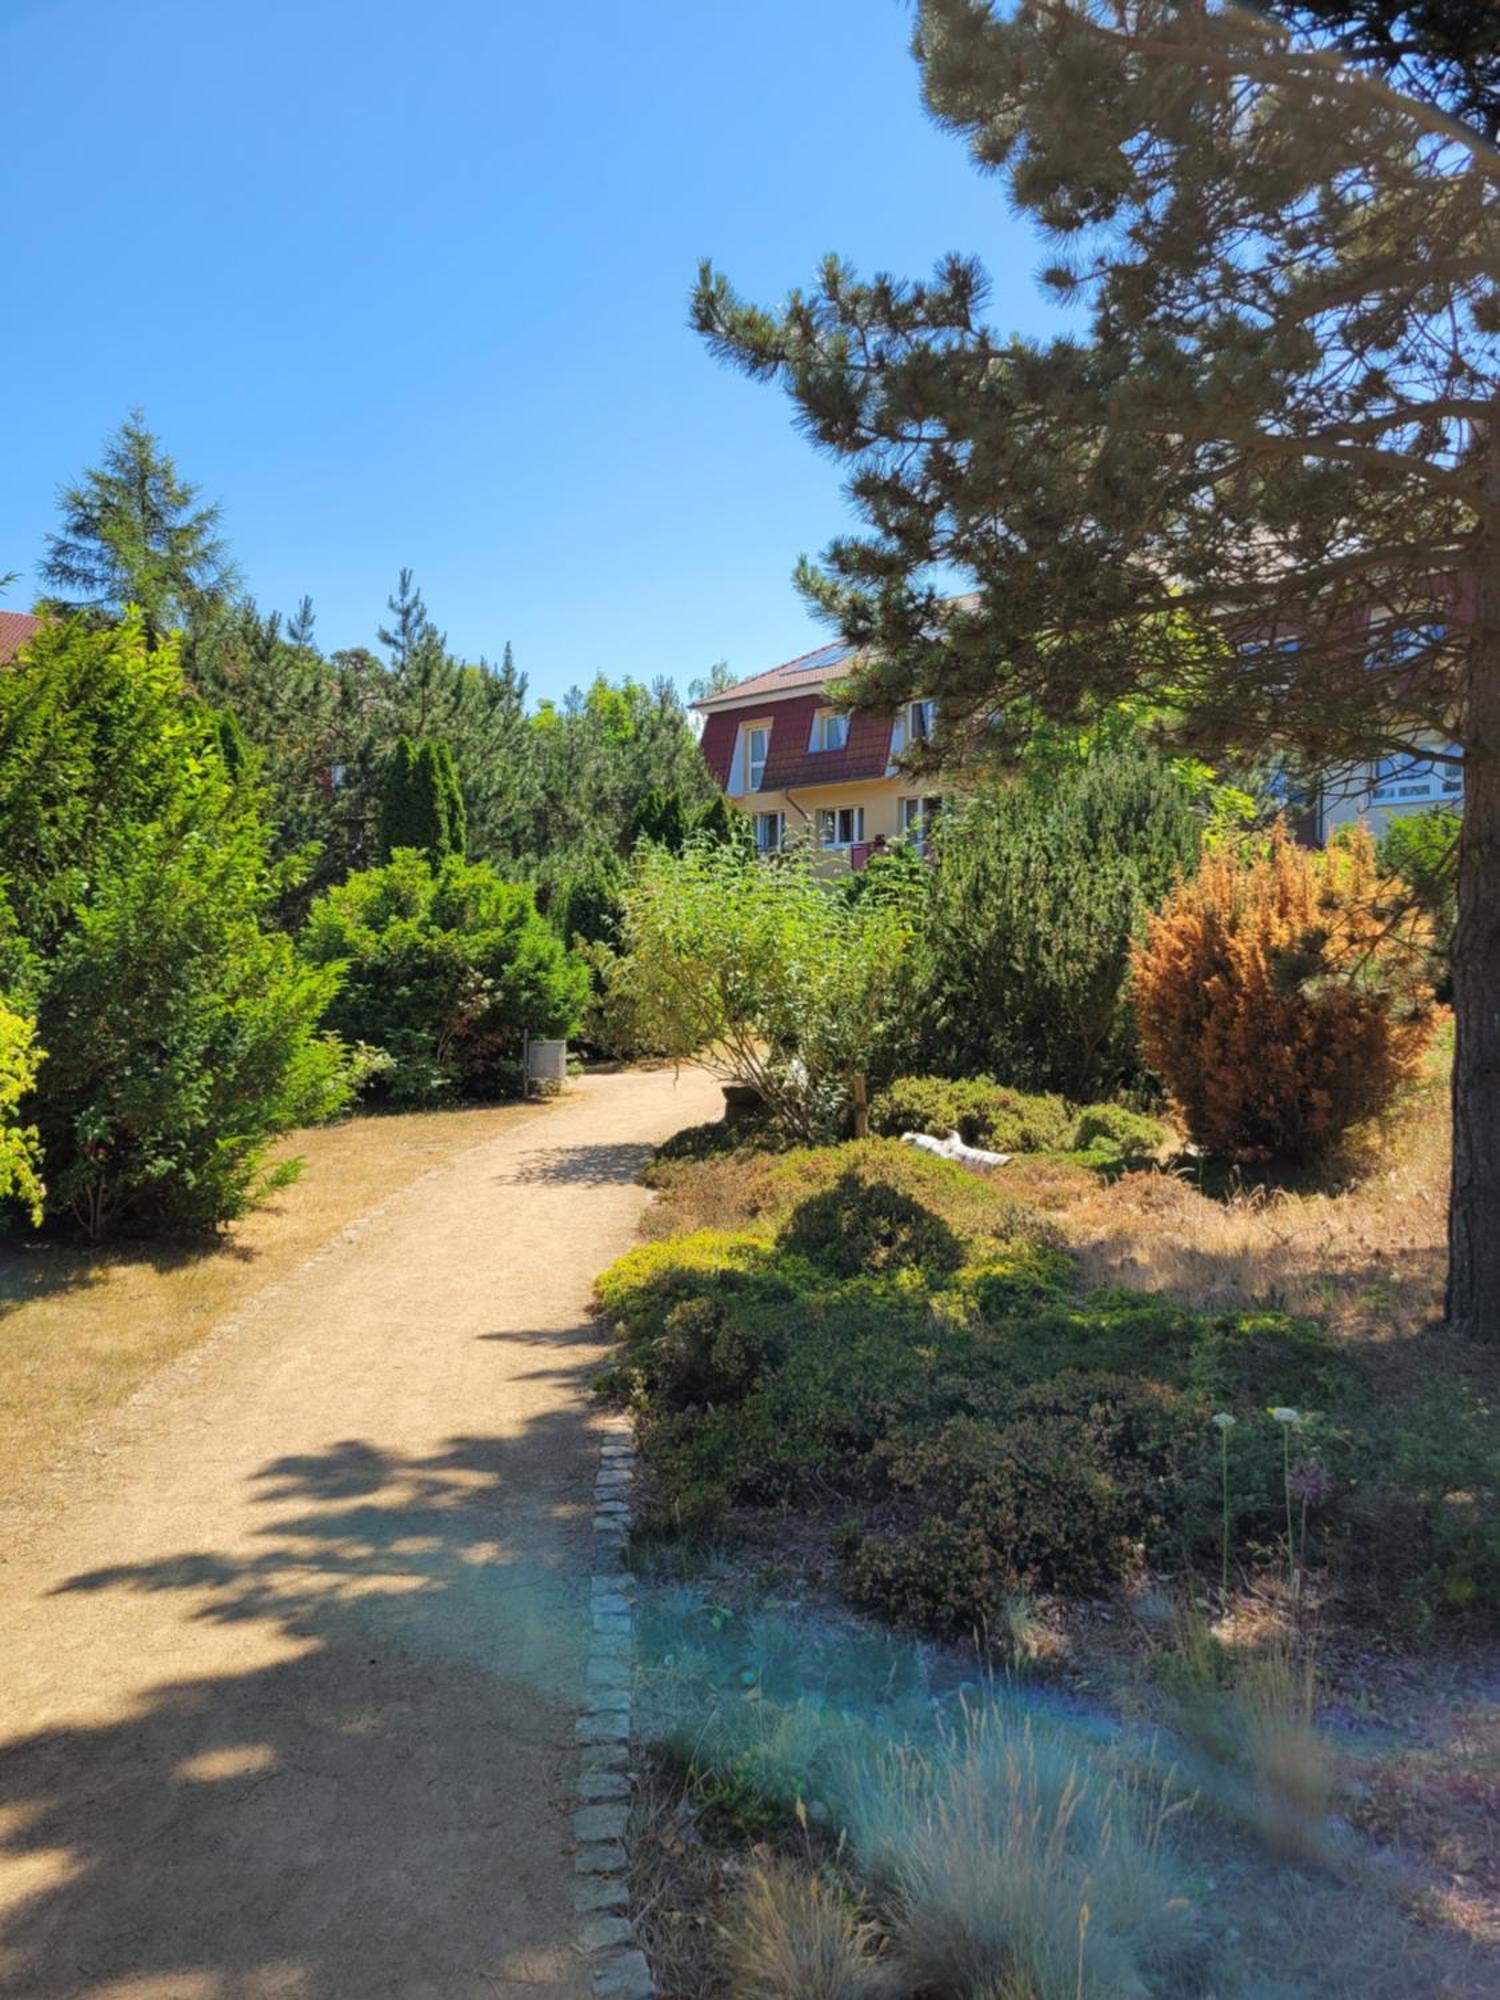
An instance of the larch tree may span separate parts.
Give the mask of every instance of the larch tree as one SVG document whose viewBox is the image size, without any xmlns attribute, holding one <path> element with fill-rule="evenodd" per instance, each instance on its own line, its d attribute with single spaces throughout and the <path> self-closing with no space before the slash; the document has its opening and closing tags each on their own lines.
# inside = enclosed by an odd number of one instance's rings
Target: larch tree
<svg viewBox="0 0 1500 2000">
<path fill-rule="evenodd" d="M 719 356 L 786 387 L 810 436 L 852 465 L 849 492 L 863 524 L 801 570 L 802 585 L 861 653 L 854 689 L 867 702 L 936 695 L 939 757 L 984 756 L 1015 704 L 1072 723 L 1124 698 L 1169 704 L 1191 740 L 1218 753 L 1290 753 L 1315 771 L 1437 752 L 1462 768 L 1465 794 L 1452 977 L 1457 1028 L 1448 1313 L 1455 1328 L 1500 1339 L 1500 341 L 1500 159 L 1456 90 L 1404 91 L 1396 71 L 1253 13 L 1187 0 L 921 0 L 914 39 L 928 107 L 1053 242 L 1044 284 L 1087 317 L 1074 337 L 1009 339 L 990 325 L 983 271 L 954 255 L 926 282 L 859 278 L 835 258 L 780 310 L 760 310 L 705 265 L 694 296 L 694 321 Z M 1185 647 L 1184 620 L 1208 636 Z"/>
<path fill-rule="evenodd" d="M 61 528 L 48 538 L 41 573 L 60 608 L 120 616 L 130 604 L 140 607 L 147 646 L 156 648 L 170 630 L 199 623 L 226 607 L 237 588 L 237 575 L 220 532 L 220 508 L 199 503 L 199 487 L 184 481 L 137 409 L 106 443 L 101 463 L 59 493 Z"/>
</svg>

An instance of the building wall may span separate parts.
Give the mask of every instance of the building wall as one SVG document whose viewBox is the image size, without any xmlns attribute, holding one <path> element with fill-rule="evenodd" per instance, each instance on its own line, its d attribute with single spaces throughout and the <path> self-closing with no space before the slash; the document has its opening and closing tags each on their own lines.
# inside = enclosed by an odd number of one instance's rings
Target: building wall
<svg viewBox="0 0 1500 2000">
<path fill-rule="evenodd" d="M 1328 776 L 1321 792 L 1319 834 L 1324 841 L 1342 828 L 1362 824 L 1377 841 L 1393 821 L 1438 809 L 1461 813 L 1463 803 L 1462 772 L 1452 765 L 1397 760 L 1382 770 L 1366 765 Z"/>
</svg>

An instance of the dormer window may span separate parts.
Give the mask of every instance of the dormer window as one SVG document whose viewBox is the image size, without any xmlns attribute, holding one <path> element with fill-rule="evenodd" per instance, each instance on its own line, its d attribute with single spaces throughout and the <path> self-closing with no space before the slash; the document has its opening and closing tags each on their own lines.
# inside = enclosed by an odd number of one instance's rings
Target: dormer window
<svg viewBox="0 0 1500 2000">
<path fill-rule="evenodd" d="M 936 703 L 932 699 L 924 698 L 905 702 L 897 711 L 893 736 L 893 752 L 898 755 L 918 744 L 925 743 L 934 735 L 936 728 Z"/>
<path fill-rule="evenodd" d="M 810 748 L 815 752 L 841 750 L 847 745 L 849 718 L 848 713 L 830 709 L 820 709 L 815 714 Z"/>
<path fill-rule="evenodd" d="M 747 791 L 758 791 L 762 786 L 768 757 L 771 727 L 769 723 L 743 725 L 740 736 L 740 761 L 743 779 L 742 790 Z"/>
</svg>

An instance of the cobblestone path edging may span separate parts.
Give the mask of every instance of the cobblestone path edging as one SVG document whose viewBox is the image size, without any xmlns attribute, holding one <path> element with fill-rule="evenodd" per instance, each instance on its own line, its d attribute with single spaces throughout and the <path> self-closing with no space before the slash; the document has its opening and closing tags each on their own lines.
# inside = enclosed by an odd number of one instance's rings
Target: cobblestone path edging
<svg viewBox="0 0 1500 2000">
<path fill-rule="evenodd" d="M 593 1991 L 598 2000 L 651 2000 L 657 1991 L 645 1954 L 636 1946 L 629 1911 L 626 1835 L 631 1807 L 630 1739 L 635 1657 L 635 1585 L 623 1557 L 631 1520 L 630 1495 L 636 1460 L 633 1427 L 628 1416 L 608 1417 L 595 1486 L 589 1642 L 584 1709 L 575 1727 L 580 1749 L 579 1804 L 573 1814 L 579 1944 L 590 1960 Z"/>
</svg>

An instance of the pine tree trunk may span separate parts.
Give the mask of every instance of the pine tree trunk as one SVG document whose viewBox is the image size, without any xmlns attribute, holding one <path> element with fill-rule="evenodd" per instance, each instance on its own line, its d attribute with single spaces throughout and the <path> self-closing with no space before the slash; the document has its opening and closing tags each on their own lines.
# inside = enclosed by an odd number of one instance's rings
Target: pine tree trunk
<svg viewBox="0 0 1500 2000">
<path fill-rule="evenodd" d="M 1451 1328 L 1472 1337 L 1500 1341 L 1500 535 L 1483 537 L 1477 578 L 1476 624 L 1469 662 L 1464 739 L 1465 788 L 1458 868 L 1458 915 L 1453 947 L 1453 996 L 1456 1030 L 1453 1088 L 1452 1190 L 1450 1199 L 1447 1315 Z M 1492 440 L 1491 486 L 1500 497 L 1500 429 Z"/>
</svg>

